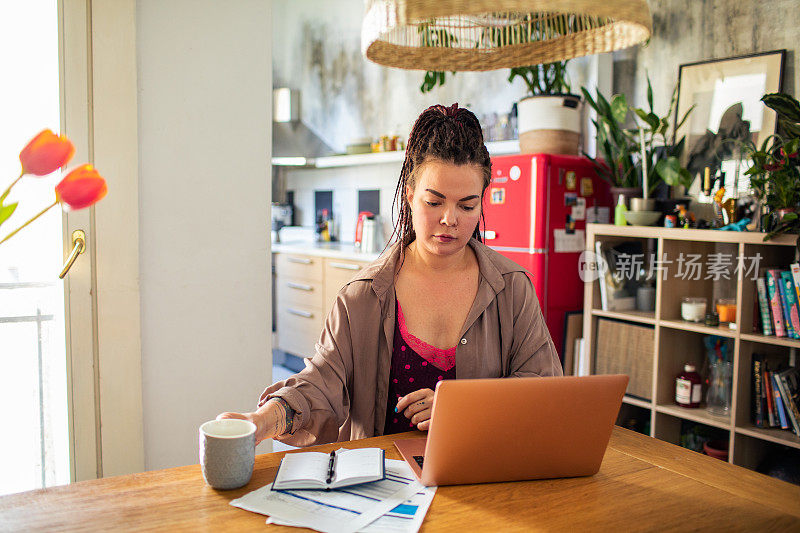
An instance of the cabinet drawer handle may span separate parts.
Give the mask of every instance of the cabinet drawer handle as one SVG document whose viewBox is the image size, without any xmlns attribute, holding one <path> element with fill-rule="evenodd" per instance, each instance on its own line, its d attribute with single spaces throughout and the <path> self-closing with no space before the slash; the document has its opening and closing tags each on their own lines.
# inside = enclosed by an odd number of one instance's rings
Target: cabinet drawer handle
<svg viewBox="0 0 800 533">
<path fill-rule="evenodd" d="M 309 285 L 302 284 L 291 282 L 287 282 L 286 285 L 290 288 L 306 291 L 312 291 L 313 287 Z"/>
<path fill-rule="evenodd" d="M 354 271 L 360 270 L 361 267 L 359 265 L 340 263 L 335 263 L 333 262 L 329 264 L 331 267 L 336 268 L 350 270 L 356 270 Z"/>
<path fill-rule="evenodd" d="M 287 260 L 292 263 L 306 264 L 307 265 L 312 263 L 312 259 L 303 258 L 291 257 L 287 257 Z"/>
<path fill-rule="evenodd" d="M 287 311 L 291 314 L 305 318 L 312 318 L 313 314 L 309 312 L 294 309 L 290 308 L 287 308 Z"/>
</svg>

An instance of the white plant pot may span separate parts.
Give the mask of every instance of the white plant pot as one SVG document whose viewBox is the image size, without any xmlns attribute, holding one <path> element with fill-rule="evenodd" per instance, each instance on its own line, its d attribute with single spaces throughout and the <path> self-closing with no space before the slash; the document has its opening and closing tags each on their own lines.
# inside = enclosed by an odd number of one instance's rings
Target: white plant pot
<svg viewBox="0 0 800 533">
<path fill-rule="evenodd" d="M 522 99 L 517 105 L 520 148 L 521 153 L 545 153 L 579 155 L 581 127 L 580 97 L 576 95 L 558 95 L 556 96 L 532 96 Z"/>
</svg>

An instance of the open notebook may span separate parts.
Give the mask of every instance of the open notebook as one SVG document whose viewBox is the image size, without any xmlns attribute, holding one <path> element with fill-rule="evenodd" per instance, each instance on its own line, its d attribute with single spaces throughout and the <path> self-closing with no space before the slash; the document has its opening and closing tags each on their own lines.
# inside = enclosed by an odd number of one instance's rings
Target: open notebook
<svg viewBox="0 0 800 533">
<path fill-rule="evenodd" d="M 273 490 L 304 489 L 332 489 L 385 479 L 385 451 L 379 448 L 346 449 L 342 448 L 331 453 L 311 452 L 287 453 L 282 460 L 272 487 Z"/>
</svg>

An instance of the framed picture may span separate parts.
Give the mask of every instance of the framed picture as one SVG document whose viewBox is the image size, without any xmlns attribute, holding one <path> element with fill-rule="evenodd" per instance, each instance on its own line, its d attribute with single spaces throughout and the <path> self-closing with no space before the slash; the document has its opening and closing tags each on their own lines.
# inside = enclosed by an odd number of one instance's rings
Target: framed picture
<svg viewBox="0 0 800 533">
<path fill-rule="evenodd" d="M 687 119 L 676 132 L 676 140 L 685 135 L 683 163 L 693 176 L 702 175 L 705 167 L 712 167 L 712 175 L 721 168 L 723 161 L 733 159 L 740 141 L 750 140 L 760 146 L 768 136 L 776 132 L 776 114 L 759 100 L 763 95 L 781 90 L 786 50 L 769 52 L 738 57 L 684 64 L 679 66 L 678 90 L 675 123 L 694 105 L 693 110 Z"/>
</svg>

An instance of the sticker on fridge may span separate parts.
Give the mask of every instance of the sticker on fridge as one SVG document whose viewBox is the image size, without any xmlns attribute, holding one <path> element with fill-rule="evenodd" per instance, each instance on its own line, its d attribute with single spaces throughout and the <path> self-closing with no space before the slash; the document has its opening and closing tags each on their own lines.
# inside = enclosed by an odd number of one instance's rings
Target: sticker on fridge
<svg viewBox="0 0 800 533">
<path fill-rule="evenodd" d="M 586 199 L 582 197 L 578 197 L 576 200 L 576 204 L 572 206 L 571 215 L 573 220 L 585 220 L 586 204 Z"/>
<path fill-rule="evenodd" d="M 589 197 L 593 195 L 593 186 L 591 178 L 585 177 L 580 179 L 580 194 L 585 197 Z"/>
<path fill-rule="evenodd" d="M 576 193 L 572 193 L 566 192 L 568 193 L 564 193 L 564 205 L 568 207 L 570 206 L 574 206 L 577 202 L 577 195 Z"/>
<path fill-rule="evenodd" d="M 593 206 L 586 209 L 585 217 L 586 223 L 591 223 L 610 224 L 610 207 L 603 207 Z"/>
<path fill-rule="evenodd" d="M 490 191 L 490 204 L 505 204 L 505 188 L 492 188 Z"/>
<path fill-rule="evenodd" d="M 566 190 L 572 191 L 576 190 L 577 182 L 576 175 L 574 171 L 567 171 L 565 177 Z"/>
<path fill-rule="evenodd" d="M 585 247 L 585 234 L 584 230 L 575 230 L 573 234 L 568 234 L 566 229 L 554 229 L 554 253 L 571 253 L 584 251 Z"/>
</svg>

